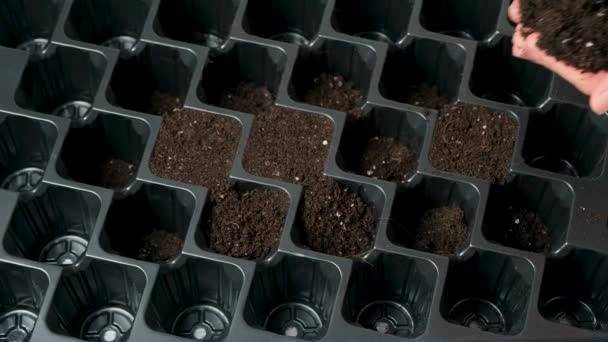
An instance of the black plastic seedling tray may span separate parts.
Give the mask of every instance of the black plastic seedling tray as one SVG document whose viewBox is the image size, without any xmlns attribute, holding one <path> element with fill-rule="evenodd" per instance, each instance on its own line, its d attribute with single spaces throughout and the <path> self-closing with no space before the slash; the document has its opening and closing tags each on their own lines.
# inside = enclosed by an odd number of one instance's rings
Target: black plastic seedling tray
<svg viewBox="0 0 608 342">
<path fill-rule="evenodd" d="M 507 18 L 507 0 L 5 0 L 0 5 L 0 185 L 0 341 L 183 341 L 189 340 L 260 341 L 291 341 L 295 338 L 326 341 L 604 341 L 608 340 L 607 123 L 587 112 L 584 98 L 562 80 L 539 67 L 511 58 L 510 38 L 513 28 Z M 280 105 L 329 117 L 336 126 L 324 172 L 360 195 L 375 209 L 376 234 L 372 248 L 363 255 L 345 259 L 312 251 L 299 243 L 296 223 L 302 187 L 250 175 L 243 169 L 242 158 L 254 116 L 217 107 L 213 101 L 213 85 L 202 80 L 213 56 L 228 55 L 232 63 L 225 75 L 268 86 Z M 208 190 L 154 176 L 148 167 L 162 120 L 141 106 L 155 89 L 179 97 L 186 106 L 239 120 L 242 135 L 230 178 L 235 182 L 279 189 L 289 194 L 290 205 L 278 247 L 264 260 L 246 260 L 219 255 L 208 249 L 198 235 Z M 447 98 L 513 114 L 519 128 L 510 168 L 512 175 L 505 186 L 433 169 L 428 156 L 438 112 L 396 101 L 401 88 L 420 80 L 436 85 Z M 301 103 L 297 82 L 309 60 L 354 82 L 365 93 L 366 134 L 391 136 L 419 147 L 417 174 L 402 185 L 347 172 L 351 126 L 346 114 Z M 393 214 L 408 211 L 407 204 L 462 207 L 469 230 L 466 247 L 452 258 L 422 252 L 399 245 Z M 539 212 L 551 227 L 551 246 L 547 256 L 507 247 L 486 238 L 485 209 L 511 195 Z M 161 226 L 170 224 L 185 241 L 180 255 L 166 263 L 150 263 L 118 255 L 109 248 L 109 239 L 121 235 L 108 226 L 117 220 L 145 220 Z M 115 191 L 91 183 L 85 170 L 107 156 L 135 162 L 136 178 L 125 190 Z"/>
</svg>

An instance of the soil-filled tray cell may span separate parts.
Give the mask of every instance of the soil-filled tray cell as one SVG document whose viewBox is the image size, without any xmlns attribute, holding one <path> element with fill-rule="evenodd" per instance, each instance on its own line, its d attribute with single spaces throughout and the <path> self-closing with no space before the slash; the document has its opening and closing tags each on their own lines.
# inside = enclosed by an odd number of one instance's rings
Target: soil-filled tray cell
<svg viewBox="0 0 608 342">
<path fill-rule="evenodd" d="M 5 189 L 12 191 L 26 192 L 35 190 L 41 182 L 49 159 L 57 138 L 57 130 L 51 123 L 0 113 L 0 177 L 1 181 L 0 186 Z"/>
<path fill-rule="evenodd" d="M 94 113 L 98 115 L 92 123 L 80 128 L 72 128 L 63 144 L 58 171 L 63 177 L 70 178 L 83 183 L 118 190 L 126 189 L 134 181 L 142 154 L 149 134 L 149 128 L 143 121 L 129 119 L 118 115 L 102 113 Z"/>
<path fill-rule="evenodd" d="M 202 80 L 199 86 L 199 96 L 203 102 L 238 111 L 245 111 L 249 114 L 259 104 L 263 104 L 272 99 L 271 96 L 276 95 L 282 78 L 287 57 L 284 52 L 276 48 L 250 43 L 235 42 L 229 46 L 220 54 L 211 57 L 203 72 Z M 243 96 L 247 96 L 253 108 L 235 105 L 228 95 L 233 94 L 242 82 L 250 82 L 257 86 L 265 86 L 268 90 L 267 96 L 257 97 L 252 94 L 237 94 Z"/>
<path fill-rule="evenodd" d="M 392 48 L 389 52 L 382 74 L 380 85 L 380 91 L 386 98 L 416 106 L 433 109 L 438 109 L 447 103 L 457 100 L 466 56 L 463 48 L 455 44 L 445 43 L 428 39 L 412 39 L 402 48 Z"/>
<path fill-rule="evenodd" d="M 258 265 L 248 296 L 244 317 L 247 323 L 253 327 L 290 337 L 306 340 L 320 340 L 326 333 L 336 297 L 337 288 L 341 278 L 340 272 L 334 265 L 327 262 L 289 255 L 280 255 L 276 262 L 271 265 Z"/>
<path fill-rule="evenodd" d="M 401 188 L 398 192 L 392 210 L 388 233 L 389 237 L 394 243 L 426 252 L 442 255 L 454 255 L 459 253 L 468 246 L 469 236 L 475 221 L 480 199 L 480 193 L 474 187 L 466 183 L 451 181 L 445 179 L 420 176 L 413 179 L 407 188 Z"/>
<path fill-rule="evenodd" d="M 301 49 L 296 61 L 289 85 L 289 95 L 297 101 L 326 108 L 350 113 L 356 116 L 361 114 L 370 84 L 371 75 L 376 62 L 376 56 L 374 51 L 365 45 L 353 44 L 342 41 L 332 40 L 323 38 L 317 40 L 313 46 Z"/>
<path fill-rule="evenodd" d="M 208 46 L 211 48 L 218 48 L 224 44 L 228 37 L 234 22 L 235 16 L 240 0 L 215 0 L 203 1 L 181 0 L 163 0 L 160 5 L 154 24 L 154 29 L 159 35 L 167 37 L 174 40 Z"/>
<path fill-rule="evenodd" d="M 77 270 L 72 270 L 63 274 L 55 292 L 47 318 L 48 327 L 57 334 L 89 341 L 125 341 L 129 338 L 135 315 L 137 314 L 146 281 L 146 276 L 139 268 L 97 260 L 86 260 L 87 264 Z"/>
<path fill-rule="evenodd" d="M 41 306 L 49 286 L 49 280 L 46 274 L 38 270 L 22 267 L 8 263 L 0 262 L 0 282 L 2 286 L 0 289 L 0 339 L 7 341 L 29 341 L 39 315 Z"/>
<path fill-rule="evenodd" d="M 426 260 L 416 259 L 394 254 L 381 254 L 356 263 L 350 279 L 344 302 L 343 311 L 346 320 L 353 325 L 376 331 L 381 334 L 387 334 L 407 338 L 416 338 L 425 332 L 436 282 L 437 274 L 435 266 Z"/>
<path fill-rule="evenodd" d="M 608 132 L 590 117 L 592 113 L 586 109 L 572 105 L 564 104 L 558 104 L 547 113 L 531 115 L 524 145 L 523 155 L 528 165 L 540 169 L 572 177 L 593 178 L 600 176 L 604 168 L 608 144 Z"/>
<path fill-rule="evenodd" d="M 369 177 L 393 182 L 404 183 L 416 173 L 420 152 L 426 131 L 426 122 L 423 116 L 416 113 L 399 111 L 395 109 L 376 107 L 362 117 L 348 120 L 340 143 L 338 163 L 343 169 Z"/>
<path fill-rule="evenodd" d="M 181 253 L 183 242 L 190 224 L 195 199 L 190 193 L 183 190 L 145 183 L 141 185 L 136 191 L 124 198 L 115 200 L 110 207 L 101 238 L 101 247 L 110 252 L 128 257 L 151 262 L 160 263 L 170 261 Z"/>
<path fill-rule="evenodd" d="M 70 10 L 65 27 L 65 32 L 70 38 L 94 44 L 112 47 L 127 51 L 131 51 L 140 38 L 142 30 L 151 6 L 152 0 L 75 0 Z"/>
<path fill-rule="evenodd" d="M 572 210 L 573 196 L 571 188 L 563 182 L 546 180 L 531 176 L 515 176 L 504 186 L 495 185 L 491 189 L 483 228 L 485 236 L 490 240 L 514 248 L 539 253 L 547 253 L 562 246 L 565 241 Z"/>
<path fill-rule="evenodd" d="M 552 72 L 536 64 L 512 57 L 512 43 L 508 36 L 494 41 L 488 45 L 479 46 L 474 62 L 474 66 L 469 85 L 472 92 L 477 96 L 488 100 L 510 105 L 526 107 L 539 107 L 548 99 L 549 86 L 552 79 Z"/>
<path fill-rule="evenodd" d="M 332 17 L 332 24 L 335 30 L 346 34 L 368 39 L 389 43 L 398 43 L 406 36 L 414 1 L 410 0 L 338 0 L 335 5 Z"/>
<path fill-rule="evenodd" d="M 12 216 L 10 224 L 4 239 L 4 246 L 7 252 L 15 256 L 41 262 L 59 265 L 71 265 L 76 264 L 86 251 L 90 237 L 96 223 L 101 203 L 98 197 L 91 193 L 57 186 L 48 186 L 32 198 L 22 198 Z"/>
<path fill-rule="evenodd" d="M 473 40 L 485 40 L 493 35 L 497 30 L 497 24 L 499 15 L 503 4 L 503 0 L 424 0 L 420 18 L 420 23 L 428 30 L 455 37 Z"/>
<path fill-rule="evenodd" d="M 608 257 L 594 252 L 583 250 L 573 250 L 566 256 L 562 258 L 552 258 L 548 259 L 541 287 L 539 303 L 539 310 L 545 319 L 577 328 L 591 330 L 608 331 Z"/>
<path fill-rule="evenodd" d="M 249 33 L 256 36 L 294 44 L 307 45 L 316 39 L 327 2 L 327 0 L 293 0 L 288 2 L 281 0 L 249 0 L 243 22 L 243 28 Z"/>
<path fill-rule="evenodd" d="M 243 277 L 241 272 L 237 267 L 227 264 L 195 258 L 191 258 L 178 268 L 167 272 L 160 275 L 153 288 L 150 305 L 146 313 L 146 320 L 153 330 L 199 341 L 204 340 L 220 341 L 225 339 L 230 328 L 230 324 L 235 312 L 237 302 L 243 282 Z"/>
<path fill-rule="evenodd" d="M 102 77 L 106 67 L 106 59 L 99 53 L 68 47 L 51 45 L 43 56 L 31 58 L 23 74 L 14 99 L 20 107 L 30 110 L 76 120 L 85 120 L 90 113 Z"/>
<path fill-rule="evenodd" d="M 123 54 L 114 68 L 109 89 L 107 89 L 107 95 L 109 100 L 113 105 L 127 109 L 147 113 L 154 113 L 154 105 L 151 101 L 153 92 L 158 92 L 177 97 L 182 103 L 188 91 L 196 62 L 196 56 L 191 52 L 183 49 L 179 49 L 158 45 L 148 44 L 134 52 L 135 54 Z"/>
<path fill-rule="evenodd" d="M 516 335 L 522 330 L 528 315 L 530 292 L 534 271 L 531 263 L 525 259 L 503 255 L 487 251 L 476 251 L 463 260 L 454 259 L 450 263 L 442 300 L 441 313 L 444 318 L 455 324 L 489 333 L 505 335 Z"/>
<path fill-rule="evenodd" d="M 38 52 L 43 51 L 46 47 L 55 29 L 57 22 L 57 18 L 65 0 L 5 0 L 0 5 L 0 17 L 4 19 L 0 24 L 0 45 L 12 48 L 18 48 L 33 52 Z"/>
</svg>

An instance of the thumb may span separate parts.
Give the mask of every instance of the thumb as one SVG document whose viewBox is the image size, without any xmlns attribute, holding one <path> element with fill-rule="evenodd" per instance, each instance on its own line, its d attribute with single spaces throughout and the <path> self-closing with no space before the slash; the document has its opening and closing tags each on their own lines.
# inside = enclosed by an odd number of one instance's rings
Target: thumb
<svg viewBox="0 0 608 342">
<path fill-rule="evenodd" d="M 591 109 L 596 113 L 601 114 L 608 111 L 608 73 L 606 73 L 603 78 L 595 88 L 591 94 L 590 103 Z"/>
</svg>

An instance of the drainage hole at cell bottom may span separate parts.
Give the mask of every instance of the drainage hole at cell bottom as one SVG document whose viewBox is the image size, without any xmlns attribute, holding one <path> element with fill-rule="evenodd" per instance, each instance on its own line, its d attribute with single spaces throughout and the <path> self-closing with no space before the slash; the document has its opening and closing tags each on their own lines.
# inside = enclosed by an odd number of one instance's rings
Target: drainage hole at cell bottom
<svg viewBox="0 0 608 342">
<path fill-rule="evenodd" d="M 598 321 L 592 308 L 585 302 L 574 298 L 566 297 L 556 297 L 546 301 L 542 307 L 542 313 L 545 318 L 563 324 L 585 329 L 593 330 L 598 327 Z"/>
<path fill-rule="evenodd" d="M 88 341 L 103 342 L 120 342 L 126 340 L 126 336 L 132 327 L 134 316 L 128 311 L 124 309 L 116 307 L 108 307 L 96 311 L 87 316 L 81 326 L 80 337 L 81 338 Z"/>
<path fill-rule="evenodd" d="M 267 317 L 265 324 L 265 329 L 270 331 L 290 337 L 295 337 L 312 340 L 317 339 L 323 335 L 323 323 L 317 311 L 305 304 L 294 302 L 289 303 L 285 303 L 273 309 Z"/>
<path fill-rule="evenodd" d="M 402 304 L 391 301 L 382 300 L 369 303 L 361 310 L 357 316 L 357 323 L 366 328 L 371 329 L 383 334 L 387 334 L 396 335 L 402 337 L 409 337 L 413 335 L 415 326 L 413 319 L 410 313 Z"/>
<path fill-rule="evenodd" d="M 503 333 L 506 329 L 506 321 L 504 316 L 500 309 L 494 304 L 487 300 L 476 298 L 470 298 L 462 300 L 454 305 L 448 313 L 448 319 L 454 323 L 467 327 L 495 333 Z"/>
<path fill-rule="evenodd" d="M 17 170 L 10 174 L 4 179 L 0 185 L 4 189 L 17 192 L 27 192 L 34 191 L 38 186 L 40 184 L 43 177 L 44 171 L 43 169 L 35 167 L 27 167 L 22 169 Z"/>
<path fill-rule="evenodd" d="M 196 305 L 187 308 L 179 313 L 178 313 L 171 326 L 171 333 L 181 337 L 194 339 L 199 341 L 212 340 L 217 340 L 224 336 L 228 331 L 230 322 L 227 316 L 220 310 L 214 306 L 210 305 Z"/>
<path fill-rule="evenodd" d="M 22 342 L 28 339 L 35 325 L 37 319 L 37 315 L 30 311 L 21 309 L 16 310 L 11 310 L 0 315 L 0 341 L 15 342 Z"/>
<path fill-rule="evenodd" d="M 52 240 L 43 247 L 39 255 L 39 261 L 52 264 L 61 265 L 72 265 L 77 262 L 87 249 L 88 241 L 80 236 L 72 235 L 63 235 Z"/>
</svg>

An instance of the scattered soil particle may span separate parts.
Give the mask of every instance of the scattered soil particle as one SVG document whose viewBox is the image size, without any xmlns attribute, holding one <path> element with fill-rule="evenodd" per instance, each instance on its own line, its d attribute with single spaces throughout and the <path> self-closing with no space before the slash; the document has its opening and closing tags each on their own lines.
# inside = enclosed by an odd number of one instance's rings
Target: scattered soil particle
<svg viewBox="0 0 608 342">
<path fill-rule="evenodd" d="M 357 117 L 362 116 L 362 107 L 364 104 L 364 96 L 360 89 L 357 88 L 353 82 L 346 81 L 343 76 L 337 74 L 333 75 L 323 73 L 313 79 L 313 85 L 304 96 L 304 102 L 313 105 L 349 113 Z"/>
<path fill-rule="evenodd" d="M 164 230 L 153 230 L 150 234 L 144 237 L 141 241 L 141 246 L 137 253 L 137 259 L 156 263 L 165 262 L 178 255 L 181 251 L 183 247 L 183 240 L 175 234 Z"/>
<path fill-rule="evenodd" d="M 501 112 L 493 112 L 481 106 L 465 104 L 450 104 L 441 108 L 435 130 L 430 153 L 430 161 L 435 168 L 445 171 L 483 179 L 496 183 L 503 184 L 509 172 L 517 133 L 517 124 L 510 114 Z"/>
<path fill-rule="evenodd" d="M 589 72 L 597 72 L 608 69 L 608 41 L 605 37 L 608 32 L 608 0 L 521 0 L 522 23 L 530 32 L 535 31 L 541 34 L 538 46 L 549 54 L 579 69 Z"/>
<path fill-rule="evenodd" d="M 435 109 L 439 109 L 449 103 L 448 98 L 440 95 L 439 90 L 437 86 L 432 86 L 423 82 L 422 84 L 414 85 L 410 87 L 404 98 L 402 102 L 421 107 Z"/>
<path fill-rule="evenodd" d="M 287 196 L 281 192 L 261 188 L 241 193 L 231 191 L 218 198 L 207 221 L 206 234 L 210 248 L 220 254 L 243 258 L 265 258 L 279 242 L 282 229 L 289 202 Z"/>
<path fill-rule="evenodd" d="M 116 159 L 112 159 L 103 165 L 101 179 L 101 186 L 113 189 L 123 189 L 130 185 L 135 176 L 136 168 L 134 164 L 126 161 Z"/>
<path fill-rule="evenodd" d="M 418 222 L 414 231 L 413 244 L 413 248 L 423 251 L 447 256 L 455 254 L 460 251 L 467 239 L 468 235 L 468 228 L 464 218 L 464 211 L 459 208 L 442 207 L 428 210 L 423 213 Z"/>
<path fill-rule="evenodd" d="M 340 256 L 354 256 L 362 253 L 370 249 L 375 235 L 375 229 L 373 211 L 358 195 L 339 185 L 332 178 L 324 178 L 317 182 L 305 188 L 303 199 L 301 230 L 303 242 L 313 250 L 328 254 Z"/>
<path fill-rule="evenodd" d="M 602 214 L 598 211 L 594 209 L 579 207 L 579 212 L 584 218 L 586 223 L 589 224 L 597 224 L 601 222 L 602 220 Z"/>
<path fill-rule="evenodd" d="M 251 114 L 256 115 L 263 113 L 274 105 L 274 97 L 268 88 L 249 82 L 241 82 L 235 87 L 224 91 L 221 96 L 219 105 L 224 108 Z"/>
<path fill-rule="evenodd" d="M 549 229 L 543 222 L 539 215 L 532 211 L 525 209 L 509 206 L 495 219 L 496 225 L 489 234 L 490 239 L 510 247 L 537 253 L 544 253 L 548 252 L 550 245 L 550 240 Z"/>
<path fill-rule="evenodd" d="M 379 179 L 398 182 L 406 182 L 415 170 L 417 165 L 416 155 L 405 145 L 393 138 L 387 137 L 374 137 L 367 142 L 364 148 L 361 158 L 358 170 L 360 174 Z"/>
</svg>

